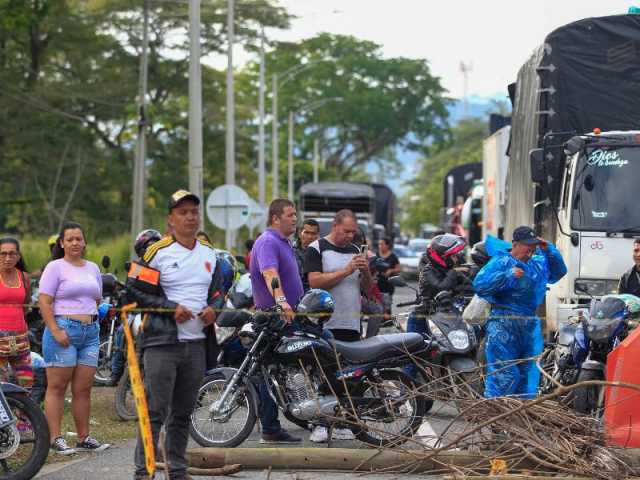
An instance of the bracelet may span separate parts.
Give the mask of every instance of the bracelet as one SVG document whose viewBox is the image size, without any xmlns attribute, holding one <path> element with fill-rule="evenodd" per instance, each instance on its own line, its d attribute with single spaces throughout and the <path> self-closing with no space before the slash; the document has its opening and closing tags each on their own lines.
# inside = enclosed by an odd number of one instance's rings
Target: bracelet
<svg viewBox="0 0 640 480">
<path fill-rule="evenodd" d="M 285 296 L 276 296 L 275 299 L 276 303 L 285 303 L 287 301 Z"/>
</svg>

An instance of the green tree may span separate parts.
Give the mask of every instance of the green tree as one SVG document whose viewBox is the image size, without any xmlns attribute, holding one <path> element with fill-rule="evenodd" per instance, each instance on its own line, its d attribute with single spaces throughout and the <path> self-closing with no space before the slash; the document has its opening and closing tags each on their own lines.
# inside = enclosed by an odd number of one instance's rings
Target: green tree
<svg viewBox="0 0 640 480">
<path fill-rule="evenodd" d="M 280 87 L 279 100 L 280 123 L 284 123 L 289 110 L 296 112 L 296 159 L 311 160 L 313 153 L 313 141 L 318 136 L 321 140 L 322 156 L 326 158 L 327 168 L 345 180 L 362 172 L 368 162 L 386 163 L 390 147 L 399 147 L 415 151 L 423 151 L 431 143 L 443 140 L 447 133 L 447 116 L 445 91 L 438 78 L 433 76 L 426 61 L 403 58 L 384 58 L 379 45 L 352 37 L 325 33 L 297 43 L 279 43 L 267 57 L 268 74 L 282 73 L 291 68 L 305 63 L 309 66 L 286 82 Z M 280 151 L 286 152 L 286 128 L 281 128 Z M 310 105 L 317 105 L 312 111 L 305 108 Z"/>
<path fill-rule="evenodd" d="M 469 119 L 462 122 L 452 130 L 452 136 L 451 141 L 445 144 L 436 152 L 432 155 L 427 156 L 418 162 L 418 172 L 414 180 L 410 181 L 410 186 L 407 192 L 401 200 L 402 207 L 406 214 L 406 218 L 402 225 L 403 229 L 418 234 L 421 224 L 426 223 L 439 224 L 441 212 L 443 205 L 443 179 L 452 168 L 465 164 L 482 161 L 482 142 L 487 134 L 487 125 L 485 121 L 480 119 Z"/>
</svg>

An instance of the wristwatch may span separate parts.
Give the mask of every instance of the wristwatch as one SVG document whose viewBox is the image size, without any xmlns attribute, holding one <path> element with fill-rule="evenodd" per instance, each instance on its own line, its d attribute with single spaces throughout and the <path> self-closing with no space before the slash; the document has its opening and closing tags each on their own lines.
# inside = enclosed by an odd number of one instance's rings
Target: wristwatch
<svg viewBox="0 0 640 480">
<path fill-rule="evenodd" d="M 281 303 L 286 303 L 286 297 L 281 295 L 276 297 L 275 298 L 276 303 L 280 304 Z"/>
</svg>

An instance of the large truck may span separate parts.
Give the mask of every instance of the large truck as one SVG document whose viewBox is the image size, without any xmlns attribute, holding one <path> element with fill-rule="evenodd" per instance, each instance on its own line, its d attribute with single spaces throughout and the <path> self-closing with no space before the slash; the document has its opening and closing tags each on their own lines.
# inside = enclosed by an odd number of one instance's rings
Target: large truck
<svg viewBox="0 0 640 480">
<path fill-rule="evenodd" d="M 482 210 L 482 236 L 492 235 L 498 238 L 503 238 L 505 218 L 505 189 L 509 158 L 507 154 L 509 143 L 511 126 L 504 126 L 483 141 L 483 180 L 484 192 Z"/>
<path fill-rule="evenodd" d="M 568 274 L 548 291 L 545 310 L 547 330 L 553 330 L 579 307 L 588 303 L 591 295 L 598 297 L 616 291 L 619 278 L 632 264 L 632 238 L 640 236 L 640 211 L 637 192 L 640 182 L 640 19 L 638 15 L 619 15 L 584 19 L 559 28 L 551 33 L 519 71 L 516 84 L 509 87 L 513 108 L 509 164 L 506 180 L 504 234 L 507 240 L 518 225 L 534 225 L 538 234 L 556 244 L 568 265 Z"/>
<path fill-rule="evenodd" d="M 373 239 L 376 222 L 376 197 L 374 188 L 370 185 L 358 183 L 344 182 L 320 182 L 306 184 L 301 187 L 299 194 L 299 209 L 303 219 L 311 218 L 317 220 L 320 226 L 320 236 L 328 235 L 336 212 L 343 209 L 350 209 L 355 213 L 360 227 L 368 238 Z"/>
</svg>

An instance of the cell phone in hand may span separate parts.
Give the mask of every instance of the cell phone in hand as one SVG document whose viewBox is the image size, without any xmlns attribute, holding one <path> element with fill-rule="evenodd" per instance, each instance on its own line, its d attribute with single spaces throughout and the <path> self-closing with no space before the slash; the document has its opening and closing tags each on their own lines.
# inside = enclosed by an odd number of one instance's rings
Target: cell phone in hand
<svg viewBox="0 0 640 480">
<path fill-rule="evenodd" d="M 366 244 L 362 244 L 359 249 L 360 255 L 361 255 L 365 258 L 367 258 L 368 254 L 368 245 Z"/>
</svg>

